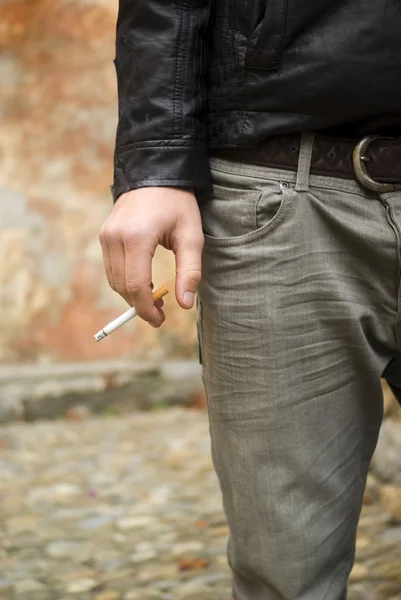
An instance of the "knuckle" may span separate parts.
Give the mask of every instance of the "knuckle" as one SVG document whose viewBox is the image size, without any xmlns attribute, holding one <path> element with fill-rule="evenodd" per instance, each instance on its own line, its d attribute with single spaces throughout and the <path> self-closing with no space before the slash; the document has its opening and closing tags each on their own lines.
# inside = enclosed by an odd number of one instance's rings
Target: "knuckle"
<svg viewBox="0 0 401 600">
<path fill-rule="evenodd" d="M 199 283 L 201 280 L 201 269 L 198 267 L 194 267 L 196 268 L 191 268 L 187 270 L 187 273 L 186 273 L 189 279 L 195 283 Z"/>
<path fill-rule="evenodd" d="M 203 247 L 204 243 L 204 236 L 202 230 L 194 229 L 189 229 L 182 237 L 182 243 L 186 246 L 197 250 L 198 249 Z"/>
<path fill-rule="evenodd" d="M 205 239 L 203 233 L 199 234 L 201 235 L 195 235 L 194 238 L 194 243 L 195 247 L 202 249 L 204 245 L 205 241 Z"/>
<path fill-rule="evenodd" d="M 115 288 L 114 286 L 115 291 L 122 295 L 126 294 L 126 287 L 124 283 L 122 282 L 116 281 L 118 282 L 114 282 Z"/>
<path fill-rule="evenodd" d="M 102 245 L 106 245 L 110 242 L 113 237 L 117 235 L 117 231 L 113 228 L 106 224 L 101 229 L 99 233 L 99 238 L 100 242 Z"/>
<path fill-rule="evenodd" d="M 200 282 L 202 277 L 202 273 L 200 264 L 192 264 L 188 265 L 181 265 L 181 267 L 177 269 L 176 274 L 181 276 L 185 276 L 196 284 Z"/>
<path fill-rule="evenodd" d="M 104 241 L 104 243 L 113 244 L 121 241 L 121 232 L 120 228 L 114 226 L 112 227 L 108 226 L 110 227 L 105 228 L 101 234 Z"/>
<path fill-rule="evenodd" d="M 126 289 L 130 296 L 139 296 L 141 293 L 142 288 L 136 283 L 134 282 L 127 282 L 126 285 Z"/>
<path fill-rule="evenodd" d="M 137 233 L 131 229 L 124 229 L 122 233 L 122 238 L 125 244 L 126 243 L 131 243 L 139 238 Z"/>
</svg>

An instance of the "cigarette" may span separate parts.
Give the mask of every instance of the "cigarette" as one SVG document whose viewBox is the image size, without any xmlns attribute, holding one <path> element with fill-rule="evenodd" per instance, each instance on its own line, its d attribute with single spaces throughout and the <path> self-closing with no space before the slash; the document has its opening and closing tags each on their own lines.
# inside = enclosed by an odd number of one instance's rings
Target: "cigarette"
<svg viewBox="0 0 401 600">
<path fill-rule="evenodd" d="M 135 308 L 131 308 L 125 312 L 121 315 L 108 324 L 102 329 L 94 335 L 95 341 L 100 341 L 108 335 L 126 323 L 137 315 Z M 154 302 L 166 295 L 169 291 L 163 286 L 152 294 Z"/>
</svg>

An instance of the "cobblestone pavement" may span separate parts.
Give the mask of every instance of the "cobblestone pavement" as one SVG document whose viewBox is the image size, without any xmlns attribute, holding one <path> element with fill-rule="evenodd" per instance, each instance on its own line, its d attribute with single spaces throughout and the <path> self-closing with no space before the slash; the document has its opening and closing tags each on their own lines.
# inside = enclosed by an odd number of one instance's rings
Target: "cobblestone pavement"
<svg viewBox="0 0 401 600">
<path fill-rule="evenodd" d="M 204 412 L 179 409 L 170 409 L 160 412 L 128 414 L 121 417 L 92 417 L 79 421 L 61 421 L 11 424 L 0 429 L 0 600 L 228 600 L 230 593 L 230 576 L 225 557 L 227 530 L 217 483 L 211 464 L 207 417 Z M 401 599 L 401 527 L 378 503 L 378 485 L 371 477 L 366 495 L 357 548 L 357 561 L 351 577 L 349 600 Z"/>
</svg>

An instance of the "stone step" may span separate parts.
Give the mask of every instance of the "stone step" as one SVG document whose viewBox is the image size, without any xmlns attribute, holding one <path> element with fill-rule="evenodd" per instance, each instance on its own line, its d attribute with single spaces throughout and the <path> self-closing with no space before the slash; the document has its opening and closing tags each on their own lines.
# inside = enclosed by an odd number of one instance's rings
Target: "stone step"
<svg viewBox="0 0 401 600">
<path fill-rule="evenodd" d="M 195 402 L 203 392 L 201 368 L 197 361 L 168 361 L 160 363 L 119 360 L 107 360 L 94 362 L 66 363 L 39 365 L 0 365 L 0 423 L 15 420 L 30 420 L 59 417 L 77 406 L 84 405 L 91 412 L 99 413 L 108 409 L 117 413 L 138 409 L 144 410 L 171 405 L 186 405 Z"/>
</svg>

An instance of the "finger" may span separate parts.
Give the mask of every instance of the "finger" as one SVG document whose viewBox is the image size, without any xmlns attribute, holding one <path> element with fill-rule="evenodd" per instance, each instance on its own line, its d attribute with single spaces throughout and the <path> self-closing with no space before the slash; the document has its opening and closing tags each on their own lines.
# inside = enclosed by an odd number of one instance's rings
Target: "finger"
<svg viewBox="0 0 401 600">
<path fill-rule="evenodd" d="M 160 326 L 164 323 L 165 319 L 165 315 L 162 310 L 161 312 L 160 310 L 160 320 L 161 318 Z"/>
<path fill-rule="evenodd" d="M 161 298 L 155 302 L 155 305 L 161 317 L 162 321 L 162 324 L 165 320 L 165 314 L 162 308 L 164 305 L 164 300 Z"/>
<path fill-rule="evenodd" d="M 157 309 L 159 313 L 160 317 L 161 320 L 160 325 L 165 321 L 165 314 L 163 310 L 159 307 L 156 306 Z"/>
<path fill-rule="evenodd" d="M 184 308 L 191 308 L 194 303 L 194 296 L 201 278 L 201 260 L 203 245 L 203 236 L 193 235 L 180 240 L 177 245 L 176 254 L 176 297 L 179 304 Z"/>
<path fill-rule="evenodd" d="M 131 307 L 132 305 L 131 298 L 126 288 L 125 275 L 125 253 L 124 246 L 121 240 L 115 240 L 109 244 L 109 251 L 112 274 L 115 290 Z"/>
<path fill-rule="evenodd" d="M 139 240 L 134 241 L 127 239 L 124 246 L 125 252 L 125 287 L 131 302 L 140 317 L 155 327 L 159 327 L 162 323 L 163 319 L 159 311 L 155 306 L 152 294 L 151 270 L 154 251 L 153 245 L 145 244 Z"/>
<path fill-rule="evenodd" d="M 110 255 L 107 243 L 101 232 L 100 236 L 101 249 L 102 247 L 103 260 L 106 274 L 109 285 L 114 291 L 115 289 L 114 278 L 113 278 L 111 262 Z"/>
</svg>

